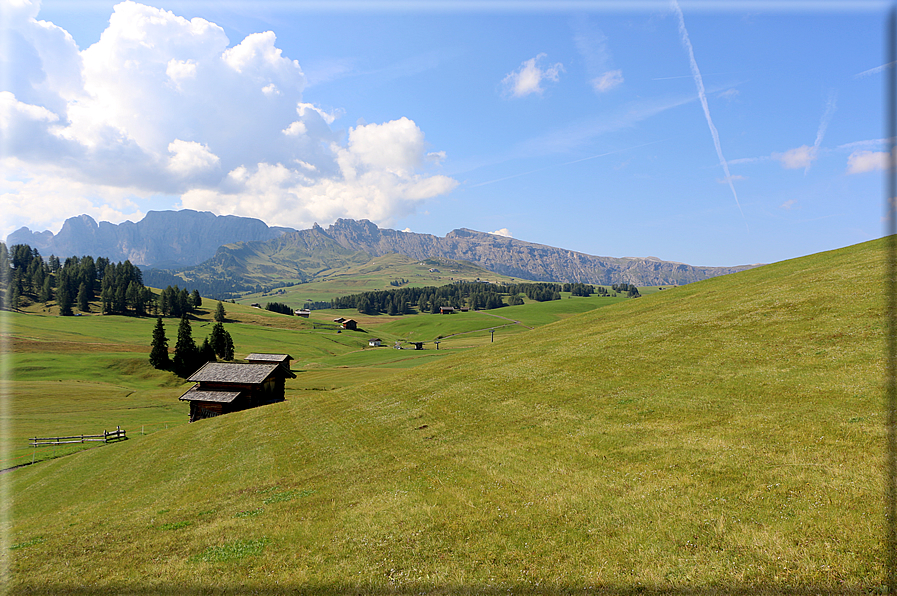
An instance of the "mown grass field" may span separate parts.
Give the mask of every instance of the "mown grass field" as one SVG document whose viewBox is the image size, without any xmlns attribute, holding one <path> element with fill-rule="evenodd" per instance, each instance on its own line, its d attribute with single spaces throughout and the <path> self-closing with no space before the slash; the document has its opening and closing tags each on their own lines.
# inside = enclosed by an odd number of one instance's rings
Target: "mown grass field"
<svg viewBox="0 0 897 596">
<path fill-rule="evenodd" d="M 96 446 L 96 442 L 32 450 L 28 438 L 96 434 L 122 426 L 135 440 L 149 433 L 184 424 L 188 406 L 172 399 L 191 386 L 172 374 L 151 369 L 146 362 L 155 319 L 89 314 L 75 317 L 34 316 L 54 313 L 36 304 L 27 315 L 0 312 L 0 321 L 9 331 L 11 353 L 8 362 L 15 379 L 16 408 L 0 417 L 8 430 L 0 438 L 0 469 L 53 458 Z M 498 340 L 529 328 L 484 312 L 449 315 L 364 316 L 347 310 L 315 311 L 310 319 L 287 316 L 256 308 L 227 304 L 229 328 L 240 358 L 251 352 L 290 353 L 295 359 L 293 367 L 298 377 L 288 385 L 288 399 L 308 391 L 328 390 L 386 378 L 398 371 L 447 355 L 446 350 L 466 349 L 492 341 L 487 326 L 498 326 Z M 192 316 L 193 337 L 199 344 L 211 331 L 215 300 L 210 300 Z M 337 316 L 354 316 L 363 325 L 360 330 L 337 333 L 331 320 Z M 427 341 L 424 351 L 390 349 L 396 341 Z M 174 348 L 178 320 L 165 319 L 170 349 Z M 580 309 L 592 309 L 606 303 L 590 298 L 574 298 Z M 537 303 L 513 308 L 517 314 L 545 310 Z M 553 302 L 558 317 L 565 316 L 571 305 Z M 437 353 L 433 341 L 441 333 L 449 335 Z M 368 339 L 382 338 L 384 347 L 369 348 Z M 99 305 L 93 304 L 92 313 L 99 311 Z"/>
<path fill-rule="evenodd" d="M 77 594 L 307 594 L 800 593 L 873 593 L 883 581 L 883 241 L 877 241 L 677 288 L 583 313 L 473 349 L 449 351 L 437 360 L 366 383 L 303 393 L 287 402 L 178 427 L 131 441 L 29 466 L 0 476 L 12 498 L 2 506 L 10 521 L 10 592 Z"/>
</svg>

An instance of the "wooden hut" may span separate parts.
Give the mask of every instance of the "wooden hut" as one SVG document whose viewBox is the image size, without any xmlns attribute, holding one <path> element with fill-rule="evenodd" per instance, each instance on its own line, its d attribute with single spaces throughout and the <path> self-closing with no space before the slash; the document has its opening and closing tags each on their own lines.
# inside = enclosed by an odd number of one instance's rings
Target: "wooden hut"
<svg viewBox="0 0 897 596">
<path fill-rule="evenodd" d="M 181 396 L 180 400 L 190 402 L 190 422 L 284 400 L 285 378 L 295 378 L 294 374 L 278 362 L 259 364 L 214 363 L 208 362 L 186 380 L 197 383 Z"/>
</svg>

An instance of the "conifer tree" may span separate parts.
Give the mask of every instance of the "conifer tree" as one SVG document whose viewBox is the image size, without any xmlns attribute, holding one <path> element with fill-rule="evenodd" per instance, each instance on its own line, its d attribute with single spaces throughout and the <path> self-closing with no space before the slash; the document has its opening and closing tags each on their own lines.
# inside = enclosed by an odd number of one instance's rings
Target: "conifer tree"
<svg viewBox="0 0 897 596">
<path fill-rule="evenodd" d="M 78 295 L 77 294 L 78 309 L 82 312 L 89 312 L 89 300 L 88 291 L 86 283 L 82 282 L 80 285 Z"/>
<path fill-rule="evenodd" d="M 168 316 L 171 312 L 170 307 L 170 286 L 162 291 L 160 295 L 159 302 L 159 311 L 162 313 L 160 314 Z"/>
<path fill-rule="evenodd" d="M 186 377 L 194 372 L 198 363 L 199 357 L 199 351 L 192 337 L 192 330 L 188 319 L 183 315 L 178 330 L 178 334 L 173 361 L 175 371 L 179 376 Z"/>
<path fill-rule="evenodd" d="M 7 307 L 11 310 L 18 310 L 20 299 L 20 292 L 18 284 L 14 280 L 10 282 L 7 291 L 7 298 L 6 303 Z"/>
<path fill-rule="evenodd" d="M 113 296 L 114 292 L 111 286 L 108 286 L 103 289 L 101 294 L 102 306 L 102 312 L 105 314 L 111 314 L 113 311 Z"/>
<path fill-rule="evenodd" d="M 218 323 L 223 323 L 226 319 L 226 312 L 221 301 L 218 302 L 214 316 L 214 320 Z"/>
<path fill-rule="evenodd" d="M 218 357 L 224 360 L 233 360 L 233 342 L 231 336 L 224 328 L 223 323 L 216 323 L 213 327 L 209 340 L 213 350 Z"/>
<path fill-rule="evenodd" d="M 216 355 L 223 358 L 225 353 L 226 341 L 225 336 L 226 332 L 222 323 L 218 322 L 213 326 L 210 337 L 210 343 Z"/>
<path fill-rule="evenodd" d="M 164 326 L 161 317 L 159 317 L 153 332 L 151 351 L 149 358 L 151 364 L 154 368 L 161 369 L 166 369 L 170 367 L 171 363 L 168 353 L 168 341 L 165 335 Z"/>
<path fill-rule="evenodd" d="M 189 294 L 185 286 L 177 295 L 177 300 L 181 315 L 182 314 L 194 311 L 190 304 L 189 298 Z"/>
<path fill-rule="evenodd" d="M 232 361 L 234 358 L 234 345 L 231 337 L 229 333 L 225 331 L 225 351 L 223 359 L 227 361 Z"/>
<path fill-rule="evenodd" d="M 208 337 L 206 337 L 199 351 L 200 355 L 199 362 L 214 362 L 217 360 L 216 357 L 215 350 L 213 349 Z"/>
<path fill-rule="evenodd" d="M 113 312 L 122 314 L 126 312 L 127 306 L 127 288 L 123 285 L 118 285 L 113 292 L 113 300 L 112 304 Z"/>
<path fill-rule="evenodd" d="M 46 303 L 52 300 L 53 293 L 52 288 L 52 280 L 51 276 L 47 275 L 44 279 L 40 293 L 39 302 Z"/>
<path fill-rule="evenodd" d="M 62 316 L 69 316 L 73 315 L 72 306 L 72 296 L 66 279 L 62 279 L 57 290 L 57 303 L 59 307 L 59 314 Z"/>
</svg>

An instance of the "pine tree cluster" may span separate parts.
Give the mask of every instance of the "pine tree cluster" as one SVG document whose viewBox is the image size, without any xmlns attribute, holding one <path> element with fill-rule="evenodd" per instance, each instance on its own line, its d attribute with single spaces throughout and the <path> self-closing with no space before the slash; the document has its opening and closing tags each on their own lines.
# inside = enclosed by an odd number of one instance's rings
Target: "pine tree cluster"
<svg viewBox="0 0 897 596">
<path fill-rule="evenodd" d="M 35 303 L 47 304 L 55 300 L 62 316 L 72 315 L 75 307 L 82 312 L 90 312 L 90 302 L 100 298 L 102 312 L 109 314 L 128 314 L 143 315 L 156 307 L 153 293 L 144 286 L 140 269 L 129 262 L 113 263 L 103 257 L 67 257 L 63 263 L 53 254 L 45 261 L 37 249 L 24 244 L 13 245 L 9 250 L 4 243 L 0 242 L 0 307 L 13 310 Z"/>
<path fill-rule="evenodd" d="M 202 301 L 199 291 L 195 289 L 190 294 L 187 289 L 169 285 L 161 292 L 158 302 L 158 311 L 162 316 L 181 317 L 186 314 L 193 313 L 195 309 L 202 305 Z"/>
<path fill-rule="evenodd" d="M 198 348 L 192 336 L 192 327 L 185 313 L 180 320 L 173 357 L 169 357 L 167 339 L 162 318 L 158 317 L 153 333 L 149 360 L 152 366 L 158 369 L 169 370 L 182 377 L 186 378 L 201 367 L 205 362 L 214 362 L 220 359 L 230 361 L 234 359 L 234 345 L 231 336 L 224 328 L 223 322 L 216 322 L 210 335 L 205 338 L 201 346 Z"/>
<path fill-rule="evenodd" d="M 561 284 L 550 283 L 498 284 L 479 282 L 457 282 L 439 287 L 414 287 L 366 292 L 358 294 L 334 298 L 331 302 L 331 308 L 354 308 L 363 314 L 374 314 L 383 313 L 391 315 L 409 314 L 415 306 L 419 312 L 438 313 L 441 307 L 450 307 L 459 308 L 466 306 L 472 309 L 492 309 L 506 306 L 503 295 L 514 297 L 521 293 L 534 300 L 551 300 L 560 298 Z M 516 297 L 514 302 L 522 304 L 522 298 Z"/>
<path fill-rule="evenodd" d="M 635 297 L 640 297 L 640 294 L 636 286 L 632 284 L 621 283 L 612 285 L 612 291 L 619 293 L 626 293 L 630 298 Z"/>
<path fill-rule="evenodd" d="M 266 310 L 282 314 L 293 316 L 295 311 L 289 306 L 283 303 L 275 302 L 268 302 L 265 307 Z"/>
</svg>

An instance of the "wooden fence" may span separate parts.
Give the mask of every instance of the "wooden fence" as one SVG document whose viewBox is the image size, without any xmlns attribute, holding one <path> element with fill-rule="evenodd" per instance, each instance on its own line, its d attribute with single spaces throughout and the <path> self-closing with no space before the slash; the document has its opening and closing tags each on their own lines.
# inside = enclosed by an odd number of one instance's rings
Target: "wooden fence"
<svg viewBox="0 0 897 596">
<path fill-rule="evenodd" d="M 77 443 L 94 442 L 102 442 L 106 443 L 127 440 L 126 431 L 119 427 L 114 431 L 105 431 L 101 434 L 95 435 L 83 435 L 36 438 L 30 438 L 32 448 L 33 447 L 50 446 Z"/>
</svg>

